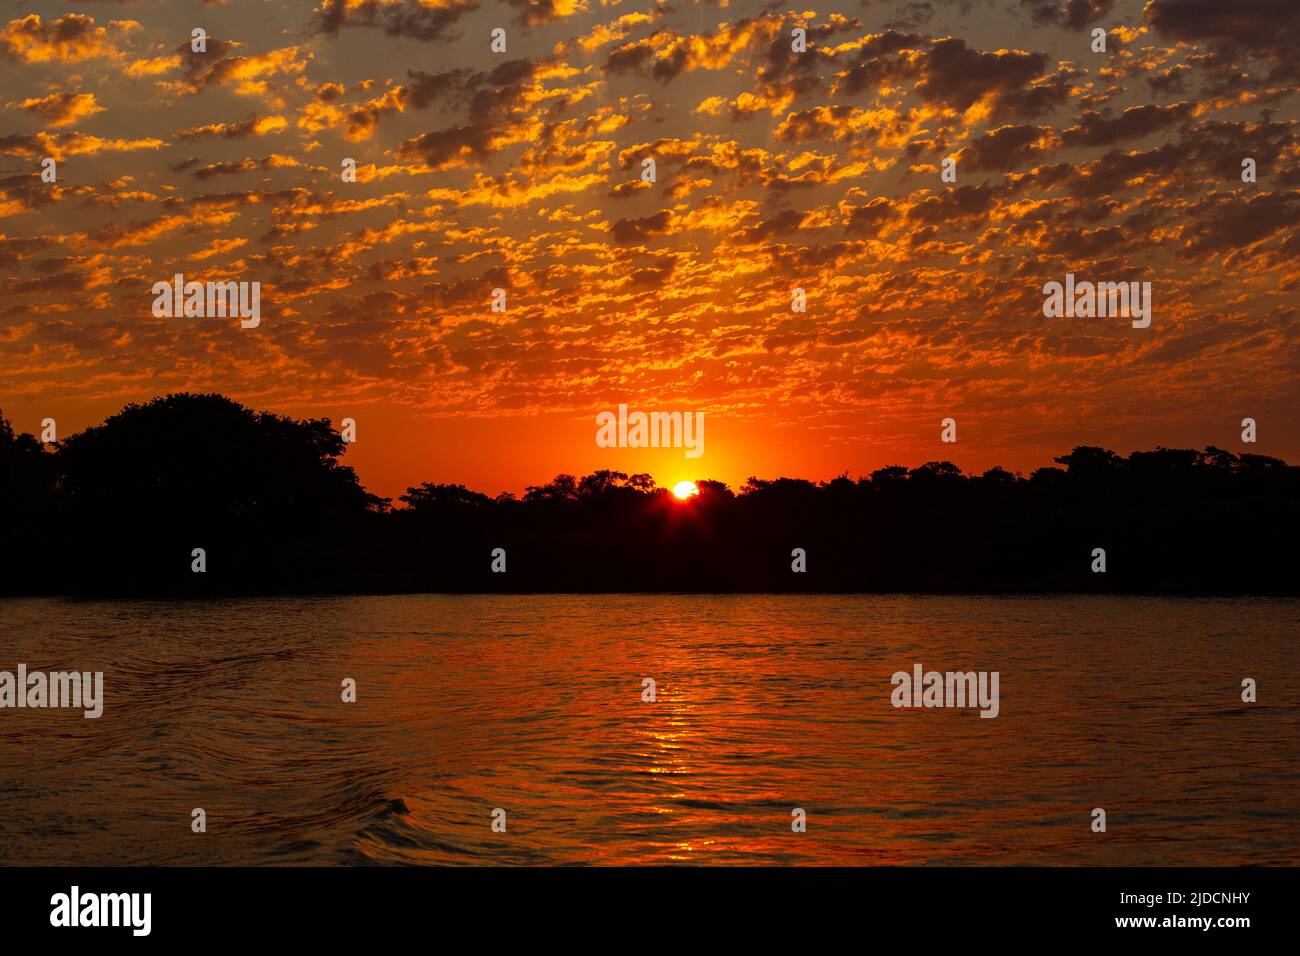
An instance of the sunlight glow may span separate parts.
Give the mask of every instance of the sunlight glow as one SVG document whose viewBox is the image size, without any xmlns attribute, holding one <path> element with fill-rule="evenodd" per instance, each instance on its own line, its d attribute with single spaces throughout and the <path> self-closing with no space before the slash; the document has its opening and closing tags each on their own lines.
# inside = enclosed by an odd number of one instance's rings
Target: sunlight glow
<svg viewBox="0 0 1300 956">
<path fill-rule="evenodd" d="M 678 499 L 685 500 L 698 494 L 699 490 L 694 482 L 688 480 L 684 480 L 677 483 L 673 488 L 673 493 Z"/>
</svg>

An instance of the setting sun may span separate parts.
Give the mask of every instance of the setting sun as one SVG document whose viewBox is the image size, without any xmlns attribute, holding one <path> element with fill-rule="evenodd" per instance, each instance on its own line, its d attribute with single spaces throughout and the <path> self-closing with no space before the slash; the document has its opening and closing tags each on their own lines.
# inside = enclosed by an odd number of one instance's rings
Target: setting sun
<svg viewBox="0 0 1300 956">
<path fill-rule="evenodd" d="M 699 494 L 699 489 L 693 481 L 686 480 L 677 483 L 673 488 L 673 494 L 679 499 L 684 500 Z"/>
</svg>

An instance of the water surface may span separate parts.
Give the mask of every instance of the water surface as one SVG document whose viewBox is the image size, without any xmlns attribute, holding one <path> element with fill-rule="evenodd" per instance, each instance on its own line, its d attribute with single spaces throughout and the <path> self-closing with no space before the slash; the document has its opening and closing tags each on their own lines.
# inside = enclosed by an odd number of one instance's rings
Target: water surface
<svg viewBox="0 0 1300 956">
<path fill-rule="evenodd" d="M 1300 684 L 1295 634 L 1300 601 L 1073 597 L 687 596 L 427 596 L 173 602 L 0 601 L 0 668 L 103 670 L 106 684 L 104 717 L 86 721 L 79 711 L 0 710 L 0 862 L 7 864 L 1210 864 L 1297 864 L 1300 803 L 1297 794 Z M 975 710 L 903 710 L 890 706 L 890 675 L 919 661 L 927 669 L 1000 671 L 1000 717 L 980 720 Z M 1258 680 L 1259 702 L 1240 702 L 1242 677 Z M 1090 832 L 1092 808 L 1107 809 L 1108 833 Z M 791 809 L 807 810 L 807 833 L 791 833 Z M 340 681 L 356 679 L 359 701 L 342 703 Z M 191 810 L 206 810 L 207 833 L 191 833 Z M 507 833 L 491 832 L 492 809 L 506 810 Z M 644 677 L 657 681 L 658 701 L 642 702 Z"/>
</svg>

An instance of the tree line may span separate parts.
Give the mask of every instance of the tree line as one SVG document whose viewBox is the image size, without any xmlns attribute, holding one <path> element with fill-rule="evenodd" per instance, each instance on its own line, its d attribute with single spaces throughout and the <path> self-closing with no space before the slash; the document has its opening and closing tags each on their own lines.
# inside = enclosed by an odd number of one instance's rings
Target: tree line
<svg viewBox="0 0 1300 956">
<path fill-rule="evenodd" d="M 701 591 L 706 592 L 900 592 L 1299 593 L 1294 555 L 1300 523 L 1300 468 L 1263 455 L 1161 448 L 1124 455 L 1083 445 L 1025 477 L 999 468 L 970 476 L 948 461 L 882 468 L 864 477 L 824 481 L 750 478 L 739 490 L 713 480 L 698 480 L 699 495 L 681 502 L 647 475 L 605 470 L 581 477 L 565 474 L 516 495 L 489 496 L 457 484 L 421 483 L 393 502 L 367 492 L 353 469 L 341 463 L 347 444 L 327 419 L 298 420 L 249 409 L 219 394 L 175 394 L 128 406 L 101 423 L 51 446 L 18 432 L 0 414 L 0 593 L 108 596 L 288 593 Z M 205 571 L 195 574 L 195 549 L 202 549 Z"/>
</svg>

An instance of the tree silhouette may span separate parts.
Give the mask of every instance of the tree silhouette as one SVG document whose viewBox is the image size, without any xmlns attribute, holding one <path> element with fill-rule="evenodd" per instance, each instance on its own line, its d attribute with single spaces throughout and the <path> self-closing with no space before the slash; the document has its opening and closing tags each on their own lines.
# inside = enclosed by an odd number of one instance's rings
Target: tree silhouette
<svg viewBox="0 0 1300 956">
<path fill-rule="evenodd" d="M 484 506 L 492 504 L 492 499 L 480 493 L 471 491 L 460 484 L 433 484 L 427 482 L 417 487 L 410 488 L 399 499 L 415 512 L 443 512 L 463 507 Z"/>
<path fill-rule="evenodd" d="M 156 590 L 207 593 L 213 589 L 278 590 L 312 575 L 327 583 L 345 566 L 347 554 L 341 545 L 363 532 L 366 521 L 378 516 L 388 503 L 366 492 L 352 469 L 338 462 L 347 446 L 327 420 L 296 420 L 252 411 L 226 397 L 213 394 L 175 394 L 128 406 L 102 423 L 64 440 L 57 453 L 61 527 L 68 541 L 77 541 L 58 573 L 88 591 Z M 204 550 L 209 564 L 203 576 L 192 572 L 192 551 Z"/>
<path fill-rule="evenodd" d="M 515 496 L 490 497 L 460 485 L 427 483 L 408 488 L 397 508 L 365 491 L 352 469 L 340 463 L 347 446 L 328 420 L 297 420 L 253 411 L 220 395 L 180 394 L 129 407 L 49 450 L 0 418 L 1 587 L 9 593 L 200 594 L 313 591 L 1060 591 L 1295 594 L 1300 591 L 1292 559 L 1300 527 L 1300 469 L 1268 456 L 1162 448 L 1121 456 L 1108 449 L 1082 445 L 1026 478 L 997 467 L 971 477 L 947 460 L 882 468 L 856 480 L 844 474 L 825 482 L 751 476 L 737 494 L 720 481 L 698 478 L 699 495 L 681 502 L 647 476 L 605 469 L 580 478 L 566 473 Z M 1108 550 L 1108 572 L 1092 574 L 1090 556 L 1096 546 Z M 791 552 L 799 547 L 809 556 L 806 573 L 791 571 Z M 208 564 L 202 575 L 191 571 L 193 548 L 204 548 Z M 507 574 L 491 570 L 496 548 L 509 553 Z"/>
<path fill-rule="evenodd" d="M 56 526 L 57 516 L 55 456 L 47 451 L 40 441 L 30 434 L 16 434 L 10 423 L 0 411 L 0 590 L 18 593 L 42 590 L 40 578 L 54 563 L 56 552 Z"/>
</svg>

